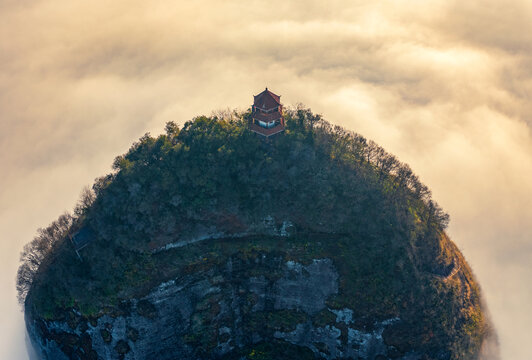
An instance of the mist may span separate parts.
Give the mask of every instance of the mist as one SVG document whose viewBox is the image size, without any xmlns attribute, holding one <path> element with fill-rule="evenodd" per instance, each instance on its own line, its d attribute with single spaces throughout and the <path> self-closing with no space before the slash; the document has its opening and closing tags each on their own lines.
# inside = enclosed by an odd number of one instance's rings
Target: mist
<svg viewBox="0 0 532 360">
<path fill-rule="evenodd" d="M 195 116 L 226 108 L 248 108 L 254 95 L 267 86 L 280 95 L 284 105 L 303 103 L 332 123 L 343 126 L 373 140 L 413 168 L 451 217 L 448 233 L 463 252 L 479 281 L 497 333 L 503 359 L 531 359 L 532 311 L 532 161 L 532 3 L 525 1 L 488 0 L 480 2 L 401 0 L 377 1 L 224 1 L 202 0 L 190 2 L 149 1 L 90 1 L 0 0 L 0 233 L 1 287 L 0 359 L 27 359 L 23 315 L 16 301 L 15 277 L 20 249 L 35 235 L 37 228 L 47 225 L 65 210 L 72 209 L 84 185 L 90 185 L 95 178 L 109 172 L 114 157 L 128 150 L 131 143 L 147 132 L 162 133 L 167 120 L 182 124 Z"/>
</svg>

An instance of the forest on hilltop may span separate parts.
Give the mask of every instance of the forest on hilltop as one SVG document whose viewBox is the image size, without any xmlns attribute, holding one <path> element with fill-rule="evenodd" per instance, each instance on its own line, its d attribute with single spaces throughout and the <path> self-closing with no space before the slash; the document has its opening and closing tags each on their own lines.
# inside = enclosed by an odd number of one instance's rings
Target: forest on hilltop
<svg viewBox="0 0 532 360">
<path fill-rule="evenodd" d="M 360 316 L 381 319 L 402 313 L 415 337 L 426 336 L 412 341 L 429 341 L 438 335 L 460 354 L 478 349 L 486 325 L 481 312 L 478 287 L 462 256 L 444 232 L 450 218 L 431 197 L 431 193 L 408 166 L 376 144 L 360 135 L 331 124 L 308 109 L 299 107 L 285 111 L 286 129 L 281 135 L 267 140 L 249 131 L 250 111 L 196 117 L 179 128 L 175 122 L 166 123 L 165 134 L 154 137 L 147 134 L 134 143 L 127 153 L 114 159 L 113 172 L 97 179 L 92 187 L 84 190 L 73 214 L 65 213 L 49 226 L 40 230 L 34 240 L 24 247 L 17 279 L 18 298 L 28 311 L 45 319 L 57 319 L 67 308 L 76 308 L 83 316 L 94 317 L 119 306 L 122 300 L 143 296 L 156 286 L 180 273 L 198 271 L 235 250 L 249 254 L 262 249 L 284 249 L 295 256 L 306 257 L 310 248 L 333 259 L 342 273 L 349 274 L 332 306 L 351 306 Z M 263 220 L 266 215 L 274 219 L 289 219 L 293 227 L 292 236 L 281 240 L 265 236 L 262 243 L 256 243 L 251 232 L 249 241 L 234 241 L 230 239 Z M 226 237 L 212 240 L 211 244 L 161 251 L 178 236 L 214 227 Z M 81 228 L 90 228 L 95 239 L 81 252 L 82 261 L 76 256 L 69 237 Z M 459 266 L 465 279 L 463 283 L 447 284 L 442 279 Z M 403 314 L 406 304 L 410 304 L 408 315 Z"/>
<path fill-rule="evenodd" d="M 340 216 L 331 213 L 332 207 L 350 208 L 351 214 L 341 215 L 346 218 L 359 217 L 367 202 L 373 204 L 371 208 L 379 209 L 380 216 L 391 222 L 404 209 L 443 231 L 448 224 L 449 217 L 431 198 L 430 190 L 421 182 L 408 165 L 401 162 L 374 142 L 341 127 L 332 125 L 307 109 L 301 107 L 285 111 L 286 131 L 275 139 L 267 141 L 247 130 L 251 113 L 224 112 L 211 117 L 201 116 L 185 123 L 181 130 L 175 122 L 166 123 L 165 134 L 155 137 L 146 134 L 133 144 L 129 151 L 115 159 L 112 173 L 98 178 L 91 188 L 84 188 L 72 215 L 68 211 L 47 227 L 38 230 L 38 234 L 23 250 L 17 280 L 19 302 L 23 302 L 42 264 L 58 250 L 68 237 L 85 223 L 90 223 L 105 214 L 104 225 L 121 224 L 123 219 L 112 217 L 121 213 L 116 207 L 126 207 L 131 198 L 113 199 L 117 202 L 110 206 L 99 196 L 105 192 L 118 193 L 121 187 L 129 187 L 121 196 L 142 197 L 157 184 L 157 201 L 168 208 L 158 212 L 182 215 L 185 208 L 187 214 L 208 211 L 217 207 L 213 199 L 225 206 L 235 203 L 253 213 L 259 208 L 282 208 L 287 197 L 279 195 L 288 192 L 296 194 L 299 208 L 308 226 L 323 223 L 327 215 Z M 136 231 L 127 240 L 132 248 L 145 245 L 148 237 Z M 333 231 L 362 231 L 362 224 L 349 223 Z M 333 203 L 341 199 L 345 203 L 343 207 Z M 340 189 L 343 184 L 350 184 L 351 189 Z M 364 186 L 354 188 L 353 183 Z M 391 212 L 393 216 L 385 216 L 386 212 Z M 336 223 L 331 218 L 327 223 Z"/>
</svg>

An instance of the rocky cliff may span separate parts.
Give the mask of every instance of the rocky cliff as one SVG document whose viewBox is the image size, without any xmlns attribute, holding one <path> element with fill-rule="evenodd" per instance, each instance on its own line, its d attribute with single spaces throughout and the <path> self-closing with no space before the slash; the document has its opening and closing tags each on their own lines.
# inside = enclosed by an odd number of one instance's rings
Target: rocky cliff
<svg viewBox="0 0 532 360">
<path fill-rule="evenodd" d="M 71 222 L 65 221 L 64 231 L 50 230 L 57 237 L 33 278 L 24 302 L 29 336 L 42 359 L 477 359 L 482 343 L 490 331 L 482 310 L 479 290 L 468 265 L 444 231 L 447 218 L 409 168 L 366 139 L 331 126 L 306 110 L 287 114 L 287 131 L 281 136 L 267 143 L 246 130 L 246 113 L 240 121 L 203 118 L 190 122 L 181 130 L 170 124 L 166 134 L 158 138 L 144 137 L 125 155 L 115 161 L 116 172 L 96 180 L 93 197 L 79 206 Z M 75 254 L 75 235 L 79 229 L 90 229 L 88 245 Z"/>
<path fill-rule="evenodd" d="M 226 243 L 252 241 L 257 249 L 238 251 L 222 261 L 218 259 L 214 262 L 201 259 L 206 264 L 191 264 L 195 269 L 158 285 L 144 297 L 121 302 L 117 308 L 108 309 L 97 316 L 87 317 L 74 309 L 67 310 L 61 318 L 48 321 L 28 318 L 28 329 L 44 359 L 187 359 L 210 358 L 237 358 L 271 352 L 270 346 L 277 348 L 275 358 L 297 353 L 297 358 L 322 359 L 352 358 L 373 359 L 422 359 L 426 349 L 398 341 L 394 325 L 403 323 L 399 316 L 369 319 L 363 315 L 358 319 L 356 309 L 338 306 L 339 284 L 347 274 L 340 274 L 331 258 L 321 257 L 323 250 L 314 246 L 314 258 L 306 257 L 302 260 L 294 260 L 291 252 L 285 253 L 275 251 L 275 244 L 261 246 L 261 238 L 223 239 Z M 451 355 L 444 347 L 432 350 L 436 359 L 448 359 Z M 284 237 L 271 237 L 268 242 L 286 242 Z M 213 239 L 201 239 L 207 249 Z M 321 241 L 332 241 L 325 236 Z"/>
</svg>

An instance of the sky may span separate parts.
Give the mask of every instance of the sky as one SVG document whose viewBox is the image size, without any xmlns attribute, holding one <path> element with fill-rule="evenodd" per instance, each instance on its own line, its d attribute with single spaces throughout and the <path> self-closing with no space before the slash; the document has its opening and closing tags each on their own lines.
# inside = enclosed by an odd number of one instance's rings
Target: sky
<svg viewBox="0 0 532 360">
<path fill-rule="evenodd" d="M 304 104 L 328 120 L 373 140 L 413 168 L 451 217 L 448 233 L 467 258 L 480 283 L 498 336 L 503 360 L 532 359 L 532 280 L 532 101 L 532 2 L 516 0 L 388 0 L 376 1 L 250 0 L 140 1 L 0 0 L 0 319 L 0 359 L 27 359 L 22 312 L 16 302 L 15 277 L 20 250 L 36 233 L 66 210 L 72 210 L 83 186 L 109 172 L 114 157 L 125 152 L 143 133 L 161 134 L 167 120 L 182 124 L 195 116 L 229 108 L 245 109 L 251 105 L 252 97 L 266 87 L 279 94 L 284 105 Z"/>
</svg>

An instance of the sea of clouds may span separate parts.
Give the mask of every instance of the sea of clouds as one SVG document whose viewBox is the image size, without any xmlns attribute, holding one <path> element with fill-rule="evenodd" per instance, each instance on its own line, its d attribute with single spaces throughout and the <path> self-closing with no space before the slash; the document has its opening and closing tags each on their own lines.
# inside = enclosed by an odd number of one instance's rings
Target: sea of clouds
<svg viewBox="0 0 532 360">
<path fill-rule="evenodd" d="M 45 226 L 65 210 L 72 209 L 83 186 L 109 171 L 113 158 L 146 132 L 162 133 L 166 121 L 174 120 L 181 124 L 195 116 L 228 107 L 245 109 L 265 86 L 282 95 L 283 104 L 304 103 L 330 121 L 367 136 L 409 164 L 433 191 L 435 199 L 451 214 L 450 235 L 464 253 L 479 279 L 499 337 L 501 355 L 504 360 L 532 359 L 532 326 L 532 130 L 532 2 L 519 0 L 451 1 L 392 0 L 382 1 L 258 1 L 254 0 L 136 1 L 0 0 L 0 294 L 0 359 L 26 359 L 23 318 L 16 301 L 14 284 L 19 252 L 41 226 Z"/>
</svg>

